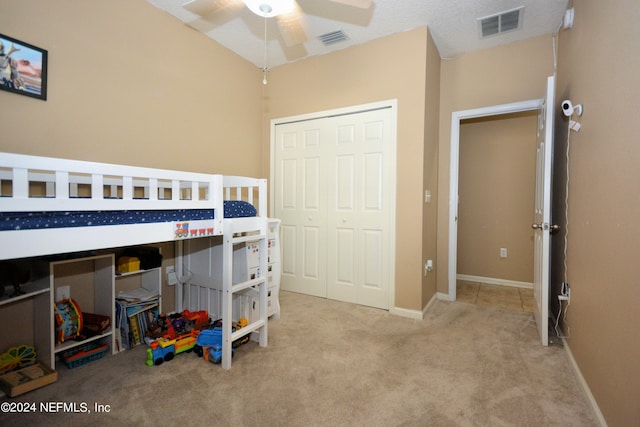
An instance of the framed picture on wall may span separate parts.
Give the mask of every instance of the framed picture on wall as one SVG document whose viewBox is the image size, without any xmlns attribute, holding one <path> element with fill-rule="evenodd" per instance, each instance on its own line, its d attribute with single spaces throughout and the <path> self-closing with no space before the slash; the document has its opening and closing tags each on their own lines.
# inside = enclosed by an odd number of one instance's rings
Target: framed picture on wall
<svg viewBox="0 0 640 427">
<path fill-rule="evenodd" d="M 47 51 L 8 36 L 0 34 L 0 90 L 11 92 L 44 100 L 46 100 L 47 90 Z"/>
</svg>

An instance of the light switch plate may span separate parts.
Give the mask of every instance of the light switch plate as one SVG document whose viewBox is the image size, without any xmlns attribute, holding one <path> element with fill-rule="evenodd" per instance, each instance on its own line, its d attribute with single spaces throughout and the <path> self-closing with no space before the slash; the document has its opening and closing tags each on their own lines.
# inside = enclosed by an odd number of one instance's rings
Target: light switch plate
<svg viewBox="0 0 640 427">
<path fill-rule="evenodd" d="M 59 301 L 70 298 L 70 286 L 61 286 L 56 288 L 56 301 Z"/>
</svg>

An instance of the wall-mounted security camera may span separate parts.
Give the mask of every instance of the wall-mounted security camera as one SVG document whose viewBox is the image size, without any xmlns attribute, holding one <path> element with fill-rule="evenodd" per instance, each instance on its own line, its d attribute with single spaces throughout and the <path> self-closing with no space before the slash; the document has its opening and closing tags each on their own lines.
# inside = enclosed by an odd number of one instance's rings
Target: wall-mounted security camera
<svg viewBox="0 0 640 427">
<path fill-rule="evenodd" d="M 570 8 L 565 11 L 562 22 L 562 25 L 564 29 L 571 29 L 573 25 L 574 21 L 574 8 Z"/>
<path fill-rule="evenodd" d="M 562 109 L 563 112 L 565 116 L 570 117 L 575 113 L 579 116 L 582 116 L 583 112 L 583 108 L 582 104 L 578 104 L 574 106 L 570 100 L 564 100 L 561 105 Z"/>
</svg>

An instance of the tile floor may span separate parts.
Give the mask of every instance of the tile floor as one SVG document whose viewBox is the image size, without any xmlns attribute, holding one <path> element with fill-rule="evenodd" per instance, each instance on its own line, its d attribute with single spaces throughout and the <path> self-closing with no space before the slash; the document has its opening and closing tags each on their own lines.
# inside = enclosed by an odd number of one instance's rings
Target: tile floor
<svg viewBox="0 0 640 427">
<path fill-rule="evenodd" d="M 457 301 L 475 304 L 485 306 L 492 306 L 503 309 L 516 311 L 533 312 L 534 303 L 533 290 L 529 289 L 497 285 L 459 280 L 457 283 Z"/>
</svg>

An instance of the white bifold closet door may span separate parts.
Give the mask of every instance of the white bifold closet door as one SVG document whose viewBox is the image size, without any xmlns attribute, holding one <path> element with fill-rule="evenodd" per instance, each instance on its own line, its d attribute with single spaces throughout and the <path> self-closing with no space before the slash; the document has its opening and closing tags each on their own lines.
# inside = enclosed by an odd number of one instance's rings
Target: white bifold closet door
<svg viewBox="0 0 640 427">
<path fill-rule="evenodd" d="M 382 108 L 374 110 L 284 123 L 275 125 L 275 176 L 274 195 L 275 215 L 282 220 L 282 289 L 385 309 L 389 309 L 389 293 L 394 246 L 393 240 L 395 200 L 393 196 L 395 181 L 395 139 L 392 134 L 392 108 Z"/>
</svg>

